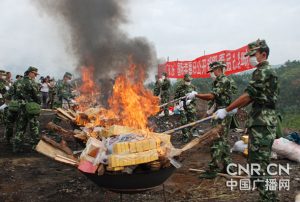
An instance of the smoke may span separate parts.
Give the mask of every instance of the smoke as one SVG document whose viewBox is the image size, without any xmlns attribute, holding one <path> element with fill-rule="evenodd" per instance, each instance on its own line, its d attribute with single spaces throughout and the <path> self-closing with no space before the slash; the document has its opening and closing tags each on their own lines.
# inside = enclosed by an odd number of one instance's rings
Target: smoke
<svg viewBox="0 0 300 202">
<path fill-rule="evenodd" d="M 71 39 L 71 52 L 78 60 L 78 69 L 82 66 L 94 66 L 95 70 L 95 79 L 108 78 L 115 74 L 122 73 L 128 67 L 129 59 L 134 63 L 143 67 L 146 72 L 156 63 L 156 55 L 154 47 L 144 37 L 129 38 L 127 34 L 120 27 L 128 22 L 125 11 L 125 7 L 128 1 L 126 0 L 88 0 L 84 1 L 80 0 L 32 0 L 41 12 L 45 12 L 50 16 L 67 25 L 67 29 L 61 30 L 62 35 L 69 35 Z"/>
</svg>

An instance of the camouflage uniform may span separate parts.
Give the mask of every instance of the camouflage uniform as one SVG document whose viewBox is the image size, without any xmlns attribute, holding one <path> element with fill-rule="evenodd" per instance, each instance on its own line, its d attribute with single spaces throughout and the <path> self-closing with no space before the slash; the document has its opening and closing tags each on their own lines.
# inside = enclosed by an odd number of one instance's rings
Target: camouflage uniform
<svg viewBox="0 0 300 202">
<path fill-rule="evenodd" d="M 166 78 L 162 80 L 161 85 L 161 95 L 160 93 L 161 99 L 161 104 L 168 103 L 170 98 L 170 90 L 171 84 L 169 79 L 167 78 L 167 74 L 165 73 L 163 73 L 163 77 L 164 75 Z M 169 111 L 168 106 L 167 104 L 164 108 L 164 112 L 165 116 L 168 116 L 169 115 Z"/>
<path fill-rule="evenodd" d="M 183 104 L 183 109 L 184 110 L 180 111 L 180 121 L 181 125 L 183 125 L 196 121 L 196 103 L 195 99 L 191 100 L 191 101 L 187 106 L 186 99 L 184 99 L 182 100 Z M 187 85 L 185 82 L 190 82 L 192 79 L 190 75 L 189 74 L 185 74 L 184 77 L 184 82 L 180 83 L 182 84 L 179 84 L 175 92 L 175 99 L 186 96 L 186 94 L 191 93 L 191 92 L 196 90 L 196 88 L 193 84 Z M 188 142 L 192 135 L 191 127 L 187 128 L 182 129 L 182 134 L 183 134 L 182 138 L 184 142 Z"/>
<path fill-rule="evenodd" d="M 228 140 L 228 136 L 233 117 L 229 116 L 222 120 L 214 120 L 212 123 L 214 126 L 220 124 L 223 126 L 224 130 L 222 136 L 218 139 L 214 141 L 211 150 L 211 155 L 212 159 L 209 165 L 209 170 L 212 172 L 219 172 L 226 168 L 229 163 L 231 163 L 230 152 L 230 146 Z M 212 88 L 211 92 L 214 96 L 214 100 L 212 100 L 212 105 L 216 106 L 215 110 L 227 107 L 232 101 L 232 94 L 235 94 L 237 92 L 237 88 L 233 80 L 227 77 L 223 73 L 217 77 L 212 84 Z M 210 72 L 217 68 L 224 68 L 227 66 L 221 62 L 214 62 L 210 64 Z"/>
<path fill-rule="evenodd" d="M 5 95 L 7 91 L 6 87 L 6 83 L 5 79 L 4 79 L 1 77 L 6 75 L 6 72 L 2 70 L 0 70 L 0 105 L 1 107 L 4 103 L 5 105 Z M 5 120 L 5 115 L 4 111 L 0 111 L 0 124 L 4 124 Z"/>
<path fill-rule="evenodd" d="M 156 77 L 156 81 L 154 85 L 154 88 L 153 93 L 155 96 L 159 96 L 160 94 L 161 88 L 161 84 L 159 80 L 157 75 L 154 77 Z"/>
<path fill-rule="evenodd" d="M 14 125 L 17 121 L 19 116 L 19 110 L 11 110 L 8 106 L 5 110 L 5 120 L 6 126 L 5 131 L 5 135 L 8 143 L 10 143 L 10 139 L 13 137 L 13 133 Z M 15 81 L 11 88 L 9 90 L 6 97 L 8 101 L 12 101 L 16 100 L 15 94 L 16 96 L 16 91 L 20 91 L 20 89 L 22 85 L 22 79 Z"/>
<path fill-rule="evenodd" d="M 66 109 L 70 108 L 70 100 L 75 97 L 72 94 L 72 88 L 71 84 L 70 84 L 64 80 L 60 80 L 56 83 L 56 87 L 55 85 L 57 99 L 54 104 L 54 107 L 57 108 L 62 108 Z M 60 136 L 56 134 L 52 131 L 51 131 L 47 134 L 52 137 L 51 138 L 55 139 L 56 142 L 61 142 L 62 140 L 61 136 Z M 58 124 L 62 121 L 61 120 L 58 116 L 54 116 L 56 117 L 52 120 L 53 123 Z M 68 72 L 67 71 L 64 75 L 64 78 L 69 78 L 71 81 L 72 75 L 72 74 Z"/>
<path fill-rule="evenodd" d="M 263 61 L 257 65 L 257 69 L 253 72 L 251 80 L 245 91 L 250 97 L 253 102 L 252 105 L 252 109 L 249 115 L 250 116 L 247 125 L 249 135 L 248 156 L 248 163 L 258 163 L 261 167 L 261 173 L 267 173 L 267 167 L 270 162 L 272 145 L 276 135 L 277 115 L 275 110 L 278 96 L 279 93 L 278 78 L 276 74 L 267 61 Z M 262 201 L 276 201 L 276 195 L 274 191 L 266 191 L 265 186 L 265 182 L 261 183 L 257 183 L 257 187 Z M 267 43 L 263 40 L 259 40 L 248 44 L 250 50 L 246 55 L 254 55 L 258 48 L 267 48 Z M 262 176 L 261 179 L 266 180 L 266 176 Z"/>
<path fill-rule="evenodd" d="M 15 153 L 21 150 L 21 147 L 24 141 L 24 136 L 26 132 L 27 125 L 29 122 L 30 131 L 30 135 L 29 140 L 32 147 L 38 143 L 39 139 L 39 123 L 38 118 L 39 114 L 30 114 L 26 108 L 27 104 L 34 103 L 41 104 L 41 99 L 40 92 L 38 87 L 38 83 L 33 79 L 31 79 L 27 74 L 21 81 L 19 88 L 17 88 L 15 92 L 15 96 L 16 100 L 20 102 L 20 108 L 19 115 L 16 128 L 16 133 L 13 139 L 13 149 Z M 28 74 L 33 73 L 37 75 L 37 68 L 33 67 L 29 67 L 27 71 Z"/>
</svg>

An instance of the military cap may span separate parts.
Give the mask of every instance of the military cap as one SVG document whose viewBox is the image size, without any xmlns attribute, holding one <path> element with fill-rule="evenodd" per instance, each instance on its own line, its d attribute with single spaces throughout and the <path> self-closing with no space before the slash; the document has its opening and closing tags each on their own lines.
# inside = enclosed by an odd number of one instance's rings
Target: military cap
<svg viewBox="0 0 300 202">
<path fill-rule="evenodd" d="M 40 75 L 38 73 L 38 69 L 35 67 L 31 66 L 25 71 L 28 73 L 33 72 L 38 75 Z"/>
<path fill-rule="evenodd" d="M 162 76 L 166 76 L 167 77 L 168 76 L 166 72 L 164 72 L 163 71 Z"/>
<path fill-rule="evenodd" d="M 216 61 L 209 64 L 209 66 L 210 68 L 208 72 L 207 73 L 211 72 L 216 69 L 222 67 L 220 68 L 226 67 L 226 63 L 222 61 Z"/>
<path fill-rule="evenodd" d="M 6 74 L 7 72 L 3 70 L 0 70 L 0 74 Z"/>
<path fill-rule="evenodd" d="M 189 74 L 185 74 L 184 76 L 184 80 L 187 81 L 191 81 L 192 79 L 191 75 Z"/>
<path fill-rule="evenodd" d="M 259 48 L 266 48 L 269 46 L 267 45 L 265 40 L 261 40 L 259 39 L 255 41 L 248 44 L 248 49 L 249 49 L 247 53 L 246 52 L 245 56 L 253 56 Z"/>
<path fill-rule="evenodd" d="M 69 72 L 65 72 L 64 77 L 72 78 L 73 75 Z"/>
</svg>

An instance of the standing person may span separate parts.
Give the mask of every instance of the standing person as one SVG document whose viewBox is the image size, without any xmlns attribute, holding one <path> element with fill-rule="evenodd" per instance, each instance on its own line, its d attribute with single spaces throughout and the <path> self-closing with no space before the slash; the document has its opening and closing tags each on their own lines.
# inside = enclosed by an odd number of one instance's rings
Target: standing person
<svg viewBox="0 0 300 202">
<path fill-rule="evenodd" d="M 56 89 L 55 86 L 55 82 L 54 78 L 53 78 L 49 80 L 49 98 L 47 104 L 48 108 L 52 109 L 53 107 L 54 99 L 56 92 L 55 94 Z"/>
<path fill-rule="evenodd" d="M 170 96 L 170 89 L 171 85 L 170 81 L 166 72 L 164 72 L 163 74 L 162 72 L 162 77 L 160 82 L 161 84 L 160 92 L 161 100 L 161 104 L 164 104 L 169 102 Z M 164 114 L 165 116 L 169 116 L 169 109 L 167 104 L 165 107 L 164 105 Z"/>
<path fill-rule="evenodd" d="M 208 115 L 212 115 L 216 110 L 226 107 L 231 103 L 232 99 L 232 95 L 236 93 L 237 88 L 233 80 L 225 76 L 226 64 L 220 61 L 217 61 L 210 64 L 210 68 L 208 72 L 214 80 L 212 84 L 212 88 L 210 93 L 202 93 L 192 92 L 187 95 L 187 99 L 193 99 L 196 97 L 211 102 L 211 106 L 207 113 Z M 216 177 L 218 172 L 226 172 L 227 165 L 231 164 L 230 150 L 230 146 L 228 140 L 229 131 L 232 123 L 232 116 L 228 116 L 225 120 L 215 120 L 212 122 L 213 126 L 220 124 L 223 126 L 223 133 L 221 137 L 213 142 L 211 149 L 211 161 L 209 164 L 209 169 L 199 177 L 204 178 L 212 178 Z"/>
<path fill-rule="evenodd" d="M 12 78 L 12 76 L 11 72 L 6 72 L 6 76 L 7 86 L 10 88 L 12 86 L 13 82 L 11 76 Z"/>
<path fill-rule="evenodd" d="M 159 96 L 160 94 L 161 89 L 161 85 L 158 75 L 155 75 L 155 81 L 156 79 L 154 86 L 153 94 L 156 96 Z"/>
<path fill-rule="evenodd" d="M 249 119 L 247 125 L 247 129 L 249 134 L 248 157 L 248 164 L 260 164 L 261 169 L 259 177 L 257 176 L 252 176 L 252 178 L 264 180 L 264 182 L 255 183 L 260 195 L 260 201 L 278 201 L 275 192 L 266 189 L 265 185 L 268 173 L 267 168 L 270 162 L 272 145 L 276 135 L 276 127 L 277 123 L 276 108 L 277 100 L 279 92 L 278 77 L 267 61 L 269 54 L 269 48 L 265 40 L 258 40 L 249 44 L 248 45 L 249 50 L 246 56 L 250 56 L 250 61 L 251 65 L 256 67 L 255 71 L 252 74 L 252 78 L 242 95 L 225 108 L 219 109 L 216 113 L 217 118 L 224 119 L 229 113 L 231 111 L 237 108 L 241 108 L 252 103 L 252 109 L 249 115 Z"/>
<path fill-rule="evenodd" d="M 196 119 L 196 103 L 194 99 L 192 100 L 182 99 L 181 103 L 182 107 L 182 108 L 180 112 L 180 119 L 181 125 L 184 125 L 195 121 Z M 183 83 L 179 84 L 175 92 L 175 98 L 173 99 L 177 99 L 186 96 L 187 94 L 192 92 L 196 90 L 195 86 L 191 84 L 192 79 L 190 75 L 185 73 Z M 191 127 L 187 128 L 182 129 L 182 141 L 186 143 L 191 139 L 193 131 L 191 131 Z"/>
<path fill-rule="evenodd" d="M 61 107 L 65 109 L 69 109 L 72 104 L 72 100 L 74 97 L 72 93 L 73 89 L 72 85 L 71 84 L 72 78 L 72 74 L 68 72 L 66 72 L 63 77 L 63 79 L 58 81 L 56 85 L 56 94 L 58 99 L 56 103 L 55 104 L 56 106 L 54 107 Z"/>
<path fill-rule="evenodd" d="M 8 144 L 12 144 L 11 139 L 13 137 L 14 127 L 14 126 L 17 121 L 19 117 L 20 111 L 20 103 L 16 96 L 18 96 L 16 92 L 19 91 L 22 86 L 22 82 L 23 76 L 22 76 L 14 82 L 12 86 L 9 90 L 6 97 L 6 101 L 8 102 L 8 106 L 5 110 L 5 121 L 6 125 L 5 130 L 5 134 L 7 141 Z M 25 77 L 27 74 L 27 72 L 25 72 L 24 75 Z"/>
<path fill-rule="evenodd" d="M 38 84 L 35 79 L 38 74 L 38 69 L 34 67 L 30 66 L 27 70 L 26 75 L 21 81 L 21 85 L 16 89 L 15 96 L 20 105 L 19 115 L 16 128 L 16 133 L 13 139 L 13 151 L 18 152 L 22 151 L 22 147 L 24 142 L 24 137 L 28 123 L 30 128 L 30 143 L 33 149 L 39 140 L 39 123 L 38 119 L 40 112 L 40 105 L 41 99 Z"/>
<path fill-rule="evenodd" d="M 6 78 L 7 74 L 4 70 L 0 70 L 0 124 L 4 124 L 5 122 L 5 115 L 4 111 L 6 107 L 5 96 L 5 95 L 7 92 L 9 88 L 7 86 Z"/>
<path fill-rule="evenodd" d="M 72 87 L 71 82 L 72 78 L 72 74 L 68 72 L 67 71 L 64 75 L 63 80 L 59 80 L 56 85 L 56 94 L 58 99 L 54 105 L 55 108 L 60 108 L 69 109 L 73 103 L 73 99 L 74 97 L 72 93 Z M 58 143 L 59 143 L 63 146 L 67 145 L 66 144 L 66 142 L 62 139 L 63 138 L 52 131 L 50 131 L 49 130 L 48 135 Z M 62 121 L 61 120 L 58 116 L 54 116 L 56 117 L 52 120 L 53 123 L 58 124 Z"/>
<path fill-rule="evenodd" d="M 50 83 L 49 85 L 48 81 L 47 77 L 43 79 L 41 83 L 41 88 L 40 90 L 42 94 L 42 108 L 45 109 L 47 108 L 47 103 L 49 95 L 49 89 Z"/>
</svg>

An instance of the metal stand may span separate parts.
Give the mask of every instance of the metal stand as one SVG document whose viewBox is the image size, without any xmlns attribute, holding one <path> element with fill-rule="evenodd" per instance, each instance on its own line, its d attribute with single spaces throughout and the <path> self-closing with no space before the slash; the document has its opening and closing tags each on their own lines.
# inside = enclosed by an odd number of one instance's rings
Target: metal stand
<svg viewBox="0 0 300 202">
<path fill-rule="evenodd" d="M 119 193 L 120 202 L 123 202 L 123 194 L 138 194 L 139 192 L 128 193 L 119 191 L 118 193 Z M 108 193 L 112 191 L 111 190 L 107 190 L 106 192 L 105 190 L 104 197 L 104 201 L 109 201 L 110 198 L 109 197 L 110 194 Z M 163 201 L 166 202 L 167 202 L 165 191 L 165 187 L 163 183 L 161 186 L 162 186 L 163 196 Z M 149 188 L 149 190 L 145 190 L 144 192 L 146 192 L 150 190 Z"/>
</svg>

